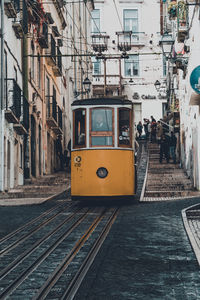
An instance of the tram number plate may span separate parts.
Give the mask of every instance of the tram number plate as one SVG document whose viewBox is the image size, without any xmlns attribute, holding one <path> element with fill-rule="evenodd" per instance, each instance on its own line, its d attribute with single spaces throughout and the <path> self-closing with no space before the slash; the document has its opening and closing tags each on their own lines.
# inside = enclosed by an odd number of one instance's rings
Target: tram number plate
<svg viewBox="0 0 200 300">
<path fill-rule="evenodd" d="M 81 167 L 81 163 L 75 163 L 74 166 L 77 167 Z"/>
<path fill-rule="evenodd" d="M 81 167 L 81 156 L 76 156 L 74 159 L 74 166 L 77 167 Z"/>
</svg>

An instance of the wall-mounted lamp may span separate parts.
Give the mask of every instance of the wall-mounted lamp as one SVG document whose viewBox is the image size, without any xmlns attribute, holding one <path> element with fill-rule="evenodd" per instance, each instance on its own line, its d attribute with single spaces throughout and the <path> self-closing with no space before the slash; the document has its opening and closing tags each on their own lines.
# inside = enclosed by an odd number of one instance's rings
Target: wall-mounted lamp
<svg viewBox="0 0 200 300">
<path fill-rule="evenodd" d="M 165 32 L 162 37 L 160 41 L 160 46 L 161 44 L 163 54 L 166 58 L 167 59 L 171 58 L 172 54 L 172 51 L 175 40 L 173 39 L 172 35 L 167 32 Z"/>
<path fill-rule="evenodd" d="M 155 83 L 154 84 L 154 85 L 157 91 L 159 91 L 161 84 L 157 79 Z"/>
</svg>

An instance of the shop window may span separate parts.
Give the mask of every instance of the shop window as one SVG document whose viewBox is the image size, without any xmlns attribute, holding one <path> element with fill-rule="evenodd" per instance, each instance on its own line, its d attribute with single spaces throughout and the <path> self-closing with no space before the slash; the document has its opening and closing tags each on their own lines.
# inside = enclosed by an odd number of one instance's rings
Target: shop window
<svg viewBox="0 0 200 300">
<path fill-rule="evenodd" d="M 131 125 L 130 127 L 131 121 L 131 110 L 126 108 L 120 108 L 118 112 L 119 120 L 119 129 L 118 144 L 121 148 L 121 146 L 126 147 L 131 147 L 131 130 L 130 132 Z"/>
<path fill-rule="evenodd" d="M 114 137 L 113 122 L 113 109 L 111 108 L 97 108 L 95 109 L 91 109 L 91 142 L 91 146 L 113 146 Z"/>
<path fill-rule="evenodd" d="M 86 110 L 84 109 L 78 109 L 74 111 L 74 148 L 85 147 L 86 145 Z"/>
</svg>

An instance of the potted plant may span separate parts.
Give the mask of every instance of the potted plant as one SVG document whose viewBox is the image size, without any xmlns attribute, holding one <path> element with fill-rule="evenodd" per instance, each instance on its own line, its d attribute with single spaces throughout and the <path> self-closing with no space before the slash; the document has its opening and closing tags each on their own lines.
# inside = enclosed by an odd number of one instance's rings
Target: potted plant
<svg viewBox="0 0 200 300">
<path fill-rule="evenodd" d="M 177 2 L 176 1 L 172 1 L 168 3 L 168 13 L 170 18 L 175 18 L 177 15 Z"/>
</svg>

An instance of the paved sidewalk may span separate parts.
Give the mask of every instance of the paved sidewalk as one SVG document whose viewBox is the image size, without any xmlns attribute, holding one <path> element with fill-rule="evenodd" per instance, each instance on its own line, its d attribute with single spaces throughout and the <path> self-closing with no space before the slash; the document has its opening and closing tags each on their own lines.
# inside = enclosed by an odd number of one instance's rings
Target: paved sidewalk
<svg viewBox="0 0 200 300">
<path fill-rule="evenodd" d="M 7 192 L 0 192 L 0 206 L 9 206 L 26 205 L 39 204 L 52 199 L 57 196 L 64 193 L 69 189 L 71 184 L 70 181 L 70 174 L 65 171 L 61 171 L 55 173 L 38 178 L 35 178 L 31 180 L 28 180 L 27 184 L 11 189 Z"/>
</svg>

